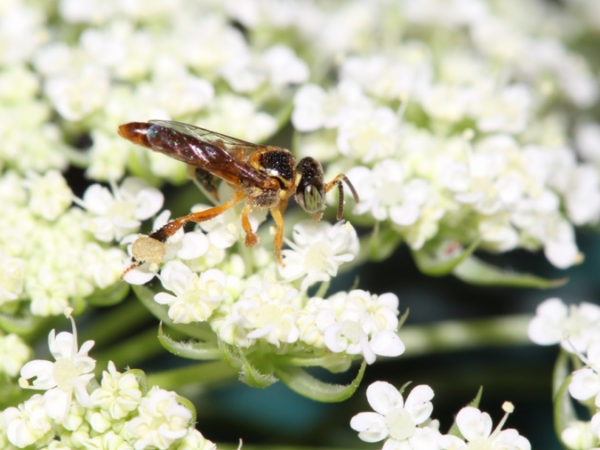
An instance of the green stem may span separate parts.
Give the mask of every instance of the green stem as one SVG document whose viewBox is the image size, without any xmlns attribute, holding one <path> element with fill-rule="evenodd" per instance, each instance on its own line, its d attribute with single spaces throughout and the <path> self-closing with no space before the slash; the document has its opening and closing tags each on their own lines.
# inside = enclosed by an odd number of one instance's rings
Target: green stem
<svg viewBox="0 0 600 450">
<path fill-rule="evenodd" d="M 86 340 L 94 340 L 98 347 L 109 344 L 130 333 L 132 323 L 140 324 L 154 320 L 153 317 L 145 307 L 136 300 L 134 301 L 128 300 L 116 307 L 112 308 L 98 319 L 78 331 L 80 344 Z"/>
<path fill-rule="evenodd" d="M 210 384 L 223 383 L 221 382 L 236 380 L 238 376 L 238 372 L 230 367 L 223 361 L 215 361 L 196 364 L 151 374 L 147 376 L 148 386 L 158 385 L 162 388 L 176 390 L 185 385 L 193 383 Z"/>
<path fill-rule="evenodd" d="M 527 335 L 527 327 L 532 318 L 532 315 L 515 315 L 498 318 L 455 321 L 444 321 L 429 325 L 407 325 L 402 327 L 398 333 L 401 339 L 406 346 L 407 350 L 401 357 L 422 355 L 445 351 L 452 351 L 499 345 L 526 345 L 531 343 Z"/>
<path fill-rule="evenodd" d="M 152 329 L 142 332 L 125 341 L 120 341 L 118 344 L 105 349 L 96 357 L 97 362 L 96 369 L 101 370 L 105 368 L 109 360 L 113 361 L 118 368 L 127 366 L 134 367 L 140 363 L 162 353 L 166 352 L 157 338 L 157 329 L 153 328 Z"/>
</svg>

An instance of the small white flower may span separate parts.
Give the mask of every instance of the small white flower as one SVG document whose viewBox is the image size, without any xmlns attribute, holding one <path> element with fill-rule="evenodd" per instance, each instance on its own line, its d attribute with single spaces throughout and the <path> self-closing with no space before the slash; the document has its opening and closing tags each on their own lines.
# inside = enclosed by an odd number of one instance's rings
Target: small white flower
<svg viewBox="0 0 600 450">
<path fill-rule="evenodd" d="M 431 399 L 435 396 L 433 391 L 428 385 L 420 385 L 413 388 L 405 401 L 399 391 L 389 383 L 378 381 L 371 384 L 367 389 L 367 399 L 375 412 L 366 412 L 360 413 L 353 417 L 350 424 L 353 429 L 359 432 L 359 438 L 366 442 L 377 442 L 387 438 L 382 450 L 393 450 L 398 449 L 415 450 L 438 449 L 437 439 L 440 434 L 435 429 L 425 426 L 433 410 Z"/>
<path fill-rule="evenodd" d="M 79 205 L 89 211 L 94 217 L 86 221 L 85 226 L 99 241 L 108 242 L 115 240 L 119 241 L 127 234 L 135 231 L 140 225 L 142 221 L 151 217 L 159 211 L 163 203 L 163 195 L 159 190 L 147 186 L 146 182 L 138 178 L 128 177 L 123 181 L 119 187 L 113 186 L 112 193 L 106 188 L 98 184 L 91 185 L 85 192 L 82 200 L 75 200 Z"/>
<path fill-rule="evenodd" d="M 368 364 L 374 363 L 376 359 L 376 355 L 392 357 L 401 355 L 405 351 L 405 347 L 395 331 L 387 330 L 382 330 L 372 333 L 370 336 L 366 333 L 358 322 L 351 320 L 343 320 L 329 325 L 323 332 L 323 339 L 325 344 L 328 349 L 335 353 L 345 353 L 351 355 L 362 355 Z"/>
<path fill-rule="evenodd" d="M 456 423 L 464 439 L 459 438 L 453 435 L 446 435 L 440 438 L 440 444 L 443 449 L 448 449 L 457 450 L 473 448 L 483 448 L 493 450 L 503 450 L 507 449 L 522 450 L 530 450 L 531 446 L 528 440 L 522 436 L 514 429 L 501 430 L 511 410 L 512 405 L 508 404 L 509 408 L 505 409 L 506 413 L 504 417 L 492 433 L 492 421 L 488 413 L 482 412 L 478 409 L 470 406 L 461 409 L 456 417 Z"/>
<path fill-rule="evenodd" d="M 9 407 L 3 413 L 3 417 L 6 424 L 6 432 L 9 442 L 19 448 L 24 448 L 35 443 L 40 443 L 53 437 L 52 429 L 53 425 L 51 418 L 46 411 L 48 401 L 38 394 L 36 394 L 17 407 Z"/>
<path fill-rule="evenodd" d="M 27 178 L 24 182 L 24 186 L 29 190 L 29 208 L 36 214 L 49 221 L 55 221 L 71 204 L 73 200 L 73 195 L 64 178 L 60 172 L 55 170 L 50 170 L 42 176 L 32 171 L 27 172 Z"/>
<path fill-rule="evenodd" d="M 282 45 L 276 45 L 265 50 L 261 57 L 262 62 L 267 69 L 269 74 L 269 84 L 275 88 L 281 88 L 291 84 L 297 84 L 302 83 L 308 80 L 310 73 L 307 65 L 304 61 L 297 57 L 293 49 Z"/>
<path fill-rule="evenodd" d="M 123 374 L 118 372 L 113 362 L 111 360 L 108 365 L 108 371 L 103 371 L 101 387 L 93 391 L 90 397 L 90 405 L 99 408 L 102 412 L 106 412 L 113 420 L 120 420 L 136 409 L 140 402 L 142 395 L 136 376 L 132 373 L 127 373 Z"/>
<path fill-rule="evenodd" d="M 597 341 L 587 349 L 586 367 L 575 371 L 569 384 L 569 391 L 573 398 L 583 401 L 595 397 L 594 402 L 597 408 L 600 408 L 600 341 Z"/>
<path fill-rule="evenodd" d="M 597 437 L 594 433 L 590 422 L 575 421 L 568 424 L 568 426 L 561 431 L 561 439 L 566 446 L 570 449 L 590 449 L 594 450 L 598 448 L 597 445 L 598 442 Z"/>
<path fill-rule="evenodd" d="M 423 110 L 433 118 L 445 122 L 456 122 L 461 120 L 467 113 L 472 95 L 472 91 L 458 86 L 443 84 L 438 84 L 432 86 L 421 94 Z"/>
<path fill-rule="evenodd" d="M 203 322 L 209 319 L 213 312 L 227 296 L 225 292 L 226 284 L 226 275 L 219 270 L 210 268 L 199 276 L 190 270 L 186 265 L 179 261 L 169 261 L 162 270 L 160 277 L 164 287 L 176 295 L 172 295 L 164 292 L 156 294 L 154 298 L 157 303 L 169 306 L 168 316 L 176 323 L 182 323 Z"/>
<path fill-rule="evenodd" d="M 94 180 L 102 181 L 117 180 L 123 178 L 126 169 L 131 147 L 130 143 L 125 140 L 101 130 L 91 130 L 91 136 L 93 143 L 88 152 L 89 158 L 89 163 L 85 172 L 86 176 Z"/>
<path fill-rule="evenodd" d="M 533 342 L 539 345 L 553 345 L 559 343 L 567 351 L 584 353 L 593 342 L 600 340 L 600 307 L 590 303 L 583 302 L 579 305 L 565 305 L 559 298 L 550 298 L 538 305 L 535 316 L 528 326 L 528 335 Z"/>
<path fill-rule="evenodd" d="M 177 444 L 175 450 L 217 450 L 216 444 L 209 440 L 204 437 L 198 430 L 190 428 L 186 436 L 181 439 Z"/>
<path fill-rule="evenodd" d="M 366 333 L 371 334 L 384 330 L 396 331 L 398 326 L 399 302 L 398 297 L 392 293 L 387 293 L 380 295 L 371 294 L 363 290 L 352 290 L 346 295 L 342 295 L 343 301 L 343 306 L 336 308 L 341 310 L 340 316 L 342 320 L 352 320 L 360 323 L 362 328 Z M 329 300 L 335 305 L 340 303 L 340 297 L 334 295 Z"/>
<path fill-rule="evenodd" d="M 590 424 L 592 431 L 596 437 L 600 439 L 600 413 L 596 413 L 591 419 Z"/>
<path fill-rule="evenodd" d="M 248 53 L 241 57 L 231 60 L 222 69 L 222 74 L 235 92 L 242 93 L 253 92 L 266 82 L 271 89 L 280 90 L 290 84 L 296 84 L 304 82 L 308 79 L 309 73 L 307 64 L 297 57 L 291 48 L 280 45 L 267 48 L 259 57 Z"/>
<path fill-rule="evenodd" d="M 593 122 L 585 122 L 577 124 L 575 131 L 575 138 L 579 155 L 585 160 L 596 164 L 600 162 L 600 124 Z"/>
<path fill-rule="evenodd" d="M 134 448 L 128 443 L 126 439 L 118 434 L 111 430 L 112 431 L 105 432 L 96 436 L 88 438 L 84 442 L 85 447 L 92 449 L 105 450 L 103 449 L 130 450 Z M 70 450 L 69 448 L 64 450 Z"/>
<path fill-rule="evenodd" d="M 337 145 L 342 155 L 356 159 L 364 163 L 368 163 L 392 156 L 397 150 L 399 131 L 399 125 L 398 116 L 390 108 L 380 107 L 378 108 L 364 108 L 346 116 L 338 128 Z"/>
<path fill-rule="evenodd" d="M 284 267 L 279 267 L 280 275 L 289 282 L 303 277 L 301 288 L 304 291 L 315 282 L 328 281 L 337 274 L 338 268 L 342 263 L 352 261 L 359 252 L 359 242 L 355 229 L 347 222 L 339 222 L 335 225 L 325 222 L 302 221 L 293 227 L 293 241 L 285 239 L 291 249 L 282 250 Z"/>
<path fill-rule="evenodd" d="M 209 114 L 202 122 L 201 126 L 208 129 L 217 130 L 222 133 L 252 142 L 261 142 L 274 133 L 277 129 L 277 121 L 273 116 L 263 111 L 257 111 L 257 105 L 247 98 L 228 94 L 224 94 L 216 97 L 209 109 Z"/>
<path fill-rule="evenodd" d="M 544 253 L 547 259 L 555 266 L 562 269 L 566 269 L 581 260 L 581 257 L 575 239 L 575 234 L 573 226 L 570 222 L 558 216 L 548 218 L 544 223 L 543 239 L 544 247 Z"/>
<path fill-rule="evenodd" d="M 167 450 L 173 443 L 187 435 L 192 417 L 191 411 L 177 402 L 177 394 L 171 391 L 167 391 L 154 386 L 142 399 L 138 409 L 139 416 L 132 419 L 125 424 L 125 430 L 135 441 L 134 450 L 143 450 L 147 448 L 156 448 L 162 450 Z"/>
<path fill-rule="evenodd" d="M 92 65 L 86 65 L 73 74 L 62 74 L 49 78 L 45 87 L 45 91 L 51 102 L 60 115 L 67 120 L 72 121 L 78 121 L 102 107 L 107 99 L 110 87 L 110 80 L 109 75 L 104 68 Z"/>
<path fill-rule="evenodd" d="M 298 315 L 298 308 L 296 304 L 298 293 L 294 288 L 283 284 L 271 283 L 264 280 L 260 287 L 250 287 L 246 289 L 240 298 L 233 306 L 231 316 L 240 329 L 244 330 L 249 343 L 262 339 L 279 348 L 281 344 L 297 342 L 299 335 L 299 331 L 296 322 Z"/>
<path fill-rule="evenodd" d="M 503 88 L 499 93 L 491 92 L 478 92 L 478 95 L 474 96 L 474 102 L 471 113 L 474 115 L 477 122 L 477 127 L 484 132 L 504 132 L 517 134 L 524 130 L 528 122 L 532 103 L 532 95 L 528 86 L 522 85 L 513 85 Z"/>
<path fill-rule="evenodd" d="M 69 291 L 68 287 L 64 281 L 54 268 L 47 264 L 43 264 L 38 270 L 37 277 L 28 277 L 26 284 L 26 289 L 31 299 L 30 310 L 35 315 L 42 316 L 57 315 L 62 313 L 65 308 L 69 306 Z"/>
<path fill-rule="evenodd" d="M 355 186 L 360 186 L 360 201 L 354 208 L 354 213 L 359 215 L 369 212 L 377 221 L 383 221 L 389 218 L 394 223 L 401 226 L 411 226 L 420 218 L 421 208 L 425 203 L 430 193 L 430 183 L 424 179 L 414 178 L 406 181 L 402 164 L 396 160 L 386 159 L 375 164 L 372 170 L 362 166 L 352 168 L 346 174 Z"/>
<path fill-rule="evenodd" d="M 0 336 L 0 373 L 4 373 L 10 377 L 14 377 L 19 374 L 20 370 L 30 357 L 32 353 L 31 348 L 16 334 L 11 333 L 4 336 Z"/>
<path fill-rule="evenodd" d="M 323 128 L 329 129 L 338 127 L 345 117 L 353 112 L 369 106 L 370 102 L 355 83 L 348 81 L 342 81 L 331 92 L 325 92 L 322 87 L 314 84 L 308 84 L 301 87 L 296 93 L 294 99 L 294 110 L 292 116 L 292 122 L 297 130 L 304 132 L 314 131 Z"/>
<path fill-rule="evenodd" d="M 77 331 L 72 318 L 73 333 L 62 332 L 55 336 L 55 329 L 50 332 L 48 340 L 50 353 L 54 356 L 56 362 L 41 360 L 36 360 L 26 363 L 21 370 L 20 385 L 24 388 L 40 390 L 45 390 L 44 397 L 47 414 L 58 422 L 64 421 L 68 413 L 74 393 L 78 403 L 83 406 L 89 406 L 89 395 L 86 389 L 87 384 L 94 376 L 93 372 L 96 362 L 87 354 L 94 345 L 94 341 L 85 341 L 78 350 L 77 337 Z M 27 381 L 35 377 L 31 386 Z"/>
<path fill-rule="evenodd" d="M 214 97 L 214 89 L 211 83 L 206 80 L 190 74 L 183 68 L 174 71 L 173 67 L 179 68 L 179 62 L 170 58 L 166 58 L 162 63 L 168 67 L 165 74 L 155 70 L 153 83 L 147 85 L 143 85 L 138 89 L 152 91 L 154 94 L 147 93 L 155 98 L 156 104 L 171 116 L 176 117 L 188 114 L 196 113 L 205 108 L 211 103 Z"/>
<path fill-rule="evenodd" d="M 590 164 L 581 164 L 572 170 L 571 175 L 570 185 L 565 194 L 564 200 L 568 216 L 570 220 L 574 225 L 579 226 L 590 224 L 592 225 L 597 223 L 600 216 L 600 175 L 598 169 Z"/>
<path fill-rule="evenodd" d="M 0 305 L 8 301 L 12 301 L 16 300 L 21 296 L 25 282 L 25 269 L 26 265 L 24 260 L 20 258 L 15 258 L 8 255 L 4 249 L 0 249 Z"/>
<path fill-rule="evenodd" d="M 317 297 L 312 297 L 299 312 L 297 322 L 300 335 L 299 339 L 307 344 L 317 348 L 323 348 L 325 345 L 323 339 L 323 330 L 336 321 L 336 314 L 330 301 Z"/>
</svg>

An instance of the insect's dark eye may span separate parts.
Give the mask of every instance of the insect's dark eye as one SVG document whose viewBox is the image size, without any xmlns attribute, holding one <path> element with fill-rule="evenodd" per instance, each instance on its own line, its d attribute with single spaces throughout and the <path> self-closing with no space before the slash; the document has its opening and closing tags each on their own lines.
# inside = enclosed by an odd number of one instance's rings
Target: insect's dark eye
<svg viewBox="0 0 600 450">
<path fill-rule="evenodd" d="M 325 208 L 325 185 L 323 181 L 323 171 L 319 162 L 309 157 L 304 157 L 297 166 L 296 170 L 300 176 L 297 186 L 295 197 L 297 202 L 307 212 L 314 215 L 320 215 Z"/>
<path fill-rule="evenodd" d="M 301 205 L 306 212 L 313 214 L 320 212 L 324 209 L 324 202 L 325 200 L 318 188 L 313 185 L 307 185 L 302 192 L 303 202 L 300 202 Z"/>
</svg>

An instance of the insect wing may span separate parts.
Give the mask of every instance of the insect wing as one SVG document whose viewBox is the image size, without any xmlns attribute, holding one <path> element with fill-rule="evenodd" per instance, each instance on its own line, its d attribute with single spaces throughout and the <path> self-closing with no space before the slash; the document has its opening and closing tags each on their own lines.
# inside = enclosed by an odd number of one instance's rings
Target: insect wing
<svg viewBox="0 0 600 450">
<path fill-rule="evenodd" d="M 159 120 L 150 120 L 149 123 L 158 125 L 175 130 L 183 134 L 188 135 L 205 142 L 224 147 L 225 150 L 229 150 L 234 147 L 241 147 L 249 152 L 256 150 L 262 147 L 262 146 L 216 132 L 199 127 L 193 125 L 175 121 Z"/>
<path fill-rule="evenodd" d="M 241 180 L 245 180 L 260 185 L 265 181 L 265 176 L 254 169 L 245 161 L 247 153 L 261 148 L 261 146 L 198 127 L 180 122 L 160 120 L 150 120 L 151 124 L 166 128 L 188 137 L 196 141 L 193 152 L 186 152 L 186 156 L 176 158 L 190 164 L 194 165 L 230 182 L 235 183 Z"/>
</svg>

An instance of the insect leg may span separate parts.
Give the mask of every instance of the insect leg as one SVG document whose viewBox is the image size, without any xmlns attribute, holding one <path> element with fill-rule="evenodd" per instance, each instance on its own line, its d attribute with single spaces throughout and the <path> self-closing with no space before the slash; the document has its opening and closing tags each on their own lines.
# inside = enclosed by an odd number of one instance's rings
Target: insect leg
<svg viewBox="0 0 600 450">
<path fill-rule="evenodd" d="M 337 220 L 341 220 L 343 212 L 344 206 L 344 196 L 342 180 L 348 185 L 353 196 L 355 202 L 358 203 L 359 201 L 359 197 L 354 187 L 348 178 L 343 173 L 338 175 L 330 182 L 326 183 L 325 193 L 329 192 L 334 186 L 338 185 L 339 197 L 338 210 L 336 216 Z"/>
<path fill-rule="evenodd" d="M 269 209 L 276 225 L 276 232 L 274 240 L 274 246 L 277 260 L 279 264 L 283 267 L 285 266 L 282 261 L 281 250 L 283 242 L 283 238 L 284 222 L 282 212 L 280 206 Z"/>
<path fill-rule="evenodd" d="M 221 205 L 202 211 L 192 213 L 169 222 L 159 229 L 150 234 L 149 237 L 157 240 L 161 242 L 164 242 L 182 227 L 189 222 L 203 222 L 214 218 L 218 216 L 247 197 L 243 192 L 238 190 L 236 191 L 231 199 Z"/>
<path fill-rule="evenodd" d="M 249 215 L 252 210 L 252 205 L 248 202 L 243 209 L 242 214 L 241 223 L 242 221 L 242 226 L 245 232 L 245 244 L 247 247 L 251 247 L 257 244 L 258 240 L 258 236 L 253 232 L 249 219 Z"/>
</svg>

